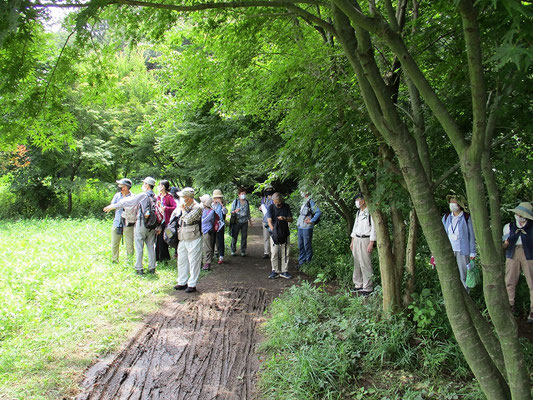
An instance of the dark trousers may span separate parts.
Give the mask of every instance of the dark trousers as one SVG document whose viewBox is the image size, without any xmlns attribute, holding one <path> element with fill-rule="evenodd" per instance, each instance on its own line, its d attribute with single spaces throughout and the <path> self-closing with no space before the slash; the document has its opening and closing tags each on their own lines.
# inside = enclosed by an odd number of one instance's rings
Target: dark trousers
<svg viewBox="0 0 533 400">
<path fill-rule="evenodd" d="M 216 247 L 220 257 L 224 257 L 224 253 L 225 247 L 224 238 L 225 226 L 223 226 L 216 234 Z"/>
<path fill-rule="evenodd" d="M 312 248 L 312 244 L 313 228 L 309 229 L 298 229 L 298 240 L 299 256 L 298 261 L 299 265 L 301 265 L 312 260 L 313 252 Z"/>
<path fill-rule="evenodd" d="M 164 225 L 160 234 L 156 235 L 156 244 L 155 249 L 156 257 L 156 261 L 161 261 L 170 260 L 169 248 L 167 243 L 164 240 L 164 230 L 165 226 Z"/>
<path fill-rule="evenodd" d="M 236 253 L 236 246 L 239 233 L 241 231 L 241 253 L 246 253 L 247 243 L 247 239 L 248 221 L 242 223 L 235 223 L 232 227 L 232 236 L 231 249 L 232 253 Z"/>
</svg>

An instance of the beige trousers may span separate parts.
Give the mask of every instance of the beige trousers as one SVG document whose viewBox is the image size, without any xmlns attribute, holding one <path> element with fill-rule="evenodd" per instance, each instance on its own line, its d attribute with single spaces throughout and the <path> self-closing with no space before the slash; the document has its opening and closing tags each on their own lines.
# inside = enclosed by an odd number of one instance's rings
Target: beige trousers
<svg viewBox="0 0 533 400">
<path fill-rule="evenodd" d="M 263 227 L 263 234 L 264 248 L 264 252 L 263 254 L 271 255 L 271 245 L 270 240 L 271 236 L 268 229 L 264 226 Z"/>
<path fill-rule="evenodd" d="M 515 291 L 520 275 L 520 269 L 523 272 L 530 291 L 530 302 L 533 301 L 533 260 L 526 260 L 525 254 L 522 246 L 516 246 L 513 257 L 512 259 L 506 258 L 506 265 L 505 282 L 510 304 L 514 306 L 515 298 Z M 530 307 L 533 312 L 533 307 L 530 306 Z"/>
<path fill-rule="evenodd" d="M 124 241 L 126 249 L 126 255 L 129 257 L 133 256 L 134 252 L 134 246 L 133 242 L 134 232 L 134 226 L 128 227 L 124 226 L 123 231 Z M 119 251 L 122 235 L 118 235 L 116 232 L 116 228 L 112 226 L 112 239 L 111 243 L 112 251 L 112 262 L 119 262 Z"/>
<path fill-rule="evenodd" d="M 370 254 L 367 250 L 370 240 L 369 238 L 359 238 L 355 237 L 353 243 L 353 248 L 352 253 L 354 261 L 353 283 L 357 289 L 361 288 L 365 291 L 373 291 L 373 286 L 372 280 L 373 272 Z"/>
<path fill-rule="evenodd" d="M 271 258 L 272 270 L 278 273 L 283 272 L 288 272 L 289 256 L 289 251 L 290 247 L 289 238 L 285 244 L 275 245 L 271 237 L 270 242 Z"/>
</svg>

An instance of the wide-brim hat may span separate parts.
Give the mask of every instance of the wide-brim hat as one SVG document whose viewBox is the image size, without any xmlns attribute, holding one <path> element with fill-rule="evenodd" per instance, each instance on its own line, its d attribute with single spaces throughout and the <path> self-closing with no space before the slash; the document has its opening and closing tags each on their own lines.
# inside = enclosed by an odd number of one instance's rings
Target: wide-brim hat
<svg viewBox="0 0 533 400">
<path fill-rule="evenodd" d="M 220 189 L 216 189 L 213 191 L 212 198 L 222 198 L 224 197 L 222 191 Z"/>
<path fill-rule="evenodd" d="M 145 183 L 152 186 L 155 186 L 156 182 L 155 179 L 149 176 L 150 177 L 146 177 L 143 181 L 143 183 Z"/>
<path fill-rule="evenodd" d="M 527 202 L 523 202 L 513 209 L 507 209 L 507 211 L 510 211 L 515 213 L 516 214 L 528 219 L 533 220 L 533 208 L 531 203 Z"/>
<path fill-rule="evenodd" d="M 187 188 L 184 188 L 179 192 L 178 193 L 179 196 L 185 197 L 189 197 L 193 198 L 195 194 L 195 193 L 194 189 L 190 187 L 185 187 Z"/>
<path fill-rule="evenodd" d="M 266 191 L 270 190 L 274 190 L 274 188 L 271 184 L 267 184 L 264 189 Z"/>
<path fill-rule="evenodd" d="M 130 188 L 132 187 L 132 181 L 130 179 L 126 178 L 122 178 L 122 179 L 116 181 L 116 182 L 118 185 L 122 185 L 126 186 Z"/>
<path fill-rule="evenodd" d="M 463 196 L 454 194 L 450 194 L 446 196 L 446 199 L 449 204 L 450 202 L 450 200 L 454 199 L 460 207 L 464 210 L 466 210 L 467 209 L 466 202 Z"/>
</svg>

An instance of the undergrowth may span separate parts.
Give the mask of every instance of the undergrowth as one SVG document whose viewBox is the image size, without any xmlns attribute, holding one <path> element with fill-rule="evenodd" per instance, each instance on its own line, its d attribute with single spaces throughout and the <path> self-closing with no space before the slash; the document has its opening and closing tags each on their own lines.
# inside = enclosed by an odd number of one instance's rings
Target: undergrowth
<svg viewBox="0 0 533 400">
<path fill-rule="evenodd" d="M 367 299 L 352 297 L 346 294 L 332 295 L 307 283 L 300 286 L 294 286 L 273 302 L 270 309 L 270 317 L 264 327 L 267 338 L 260 349 L 266 355 L 260 373 L 260 389 L 265 399 L 404 399 L 479 399 L 483 398 L 455 341 L 443 337 L 451 337 L 425 327 L 421 329 L 403 313 L 387 317 L 382 316 L 380 294 L 376 293 Z"/>
</svg>

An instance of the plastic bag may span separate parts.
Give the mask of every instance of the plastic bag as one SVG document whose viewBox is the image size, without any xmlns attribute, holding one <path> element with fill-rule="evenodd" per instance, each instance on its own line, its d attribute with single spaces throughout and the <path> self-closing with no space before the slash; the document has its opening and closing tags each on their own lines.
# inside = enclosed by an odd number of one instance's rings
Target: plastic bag
<svg viewBox="0 0 533 400">
<path fill-rule="evenodd" d="M 467 267 L 467 271 L 466 284 L 468 288 L 473 288 L 476 286 L 481 283 L 481 273 L 480 268 L 476 265 L 475 264 L 473 260 L 471 260 L 469 266 Z"/>
</svg>

